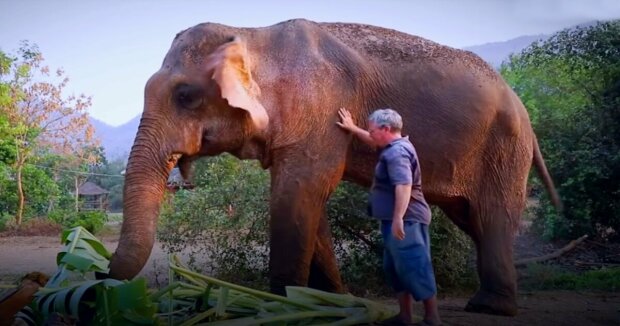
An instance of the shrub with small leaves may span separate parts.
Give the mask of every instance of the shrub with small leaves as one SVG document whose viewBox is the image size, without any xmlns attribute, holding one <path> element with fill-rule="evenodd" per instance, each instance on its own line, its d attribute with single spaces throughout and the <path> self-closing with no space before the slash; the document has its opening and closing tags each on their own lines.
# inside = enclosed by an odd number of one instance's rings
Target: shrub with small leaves
<svg viewBox="0 0 620 326">
<path fill-rule="evenodd" d="M 197 164 L 194 182 L 197 188 L 170 193 L 161 214 L 158 237 L 166 251 L 181 252 L 190 257 L 189 264 L 196 269 L 235 282 L 256 287 L 267 287 L 269 244 L 268 222 L 269 218 L 269 185 L 267 172 L 260 169 L 255 162 L 241 161 L 228 155 L 200 160 Z M 382 269 L 383 248 L 378 221 L 367 216 L 368 191 L 359 186 L 344 181 L 331 196 L 326 208 L 336 254 L 344 282 L 352 293 L 360 295 L 376 294 L 387 295 L 391 291 L 386 285 Z M 431 231 L 432 250 L 435 270 L 440 287 L 457 287 L 463 283 L 468 284 L 472 281 L 467 275 L 473 275 L 473 268 L 468 265 L 472 246 L 467 236 L 459 230 L 439 210 L 435 210 Z"/>
<path fill-rule="evenodd" d="M 73 228 L 78 226 L 82 226 L 91 233 L 97 233 L 104 226 L 107 221 L 107 214 L 102 211 L 83 211 L 77 212 L 72 209 L 57 209 L 48 214 L 49 219 L 67 228 Z"/>
</svg>

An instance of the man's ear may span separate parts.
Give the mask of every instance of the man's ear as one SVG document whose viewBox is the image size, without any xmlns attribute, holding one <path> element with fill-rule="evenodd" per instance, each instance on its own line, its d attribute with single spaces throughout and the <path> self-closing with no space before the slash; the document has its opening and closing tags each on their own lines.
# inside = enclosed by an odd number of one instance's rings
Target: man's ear
<svg viewBox="0 0 620 326">
<path fill-rule="evenodd" d="M 259 131 L 267 128 L 269 121 L 269 117 L 265 109 L 257 98 L 260 94 L 260 88 L 254 81 L 251 75 L 249 58 L 245 44 L 239 37 L 235 37 L 232 41 L 226 43 L 218 47 L 207 59 L 206 64 L 207 72 L 212 71 L 211 79 L 215 80 L 220 89 L 221 97 L 226 100 L 230 106 L 245 110 L 249 113 L 254 124 Z"/>
</svg>

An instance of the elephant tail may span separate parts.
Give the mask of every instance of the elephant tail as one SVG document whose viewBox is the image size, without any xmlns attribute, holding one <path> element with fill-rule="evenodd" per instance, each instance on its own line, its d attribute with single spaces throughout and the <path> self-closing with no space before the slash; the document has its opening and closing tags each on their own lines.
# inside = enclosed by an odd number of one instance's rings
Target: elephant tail
<svg viewBox="0 0 620 326">
<path fill-rule="evenodd" d="M 545 164 L 536 136 L 534 134 L 533 141 L 533 146 L 534 152 L 533 159 L 533 163 L 549 194 L 552 202 L 556 209 L 559 214 L 561 214 L 563 210 L 563 205 L 549 173 Z"/>
</svg>

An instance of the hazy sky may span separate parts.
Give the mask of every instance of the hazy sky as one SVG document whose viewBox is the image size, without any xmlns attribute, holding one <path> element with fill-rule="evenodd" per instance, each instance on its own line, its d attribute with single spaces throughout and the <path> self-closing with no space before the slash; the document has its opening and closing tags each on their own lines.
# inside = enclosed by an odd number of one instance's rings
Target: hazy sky
<svg viewBox="0 0 620 326">
<path fill-rule="evenodd" d="M 209 21 L 235 26 L 254 27 L 268 26 L 287 19 L 300 18 L 328 22 L 353 22 L 377 25 L 417 35 L 454 47 L 461 47 L 511 39 L 520 36 L 554 32 L 566 27 L 587 21 L 620 18 L 620 0 L 424 0 L 315 0 L 311 1 L 279 0 L 248 1 L 236 0 L 214 1 L 105 1 L 77 0 L 71 1 L 53 0 L 39 1 L 17 0 L 0 0 L 0 50 L 15 53 L 21 39 L 38 44 L 50 68 L 63 67 L 70 79 L 70 91 L 93 96 L 92 116 L 109 124 L 119 125 L 138 115 L 143 110 L 143 90 L 146 80 L 158 69 L 176 33 L 196 24 Z"/>
</svg>

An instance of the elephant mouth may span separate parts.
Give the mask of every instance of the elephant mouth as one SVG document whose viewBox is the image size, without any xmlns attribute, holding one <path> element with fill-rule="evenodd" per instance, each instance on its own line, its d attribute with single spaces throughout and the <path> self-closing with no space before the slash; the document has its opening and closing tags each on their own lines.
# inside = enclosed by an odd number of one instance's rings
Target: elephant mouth
<svg viewBox="0 0 620 326">
<path fill-rule="evenodd" d="M 206 132 L 203 132 L 201 144 L 200 142 L 199 146 L 200 150 L 195 153 L 191 154 L 185 151 L 177 151 L 173 152 L 169 155 L 167 159 L 167 163 L 170 168 L 178 167 L 182 177 L 185 182 L 190 182 L 192 178 L 193 166 L 194 161 L 198 159 L 203 156 L 208 155 L 208 151 L 206 149 L 211 142 L 210 137 Z"/>
<path fill-rule="evenodd" d="M 179 153 L 172 153 L 168 158 L 168 164 L 173 168 L 178 167 L 182 177 L 183 177 L 184 181 L 190 181 L 192 173 L 193 162 L 197 159 L 197 156 L 193 156 L 185 154 Z"/>
</svg>

